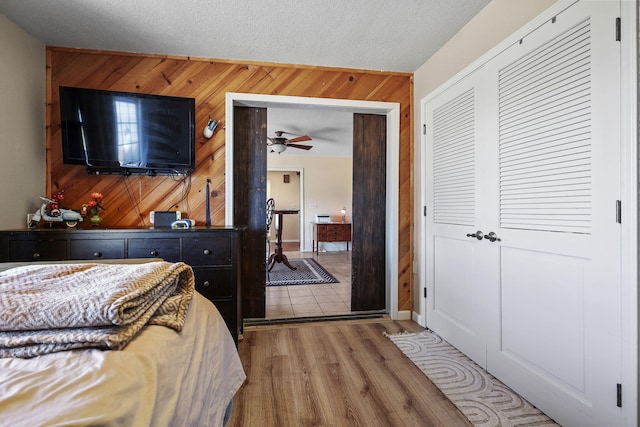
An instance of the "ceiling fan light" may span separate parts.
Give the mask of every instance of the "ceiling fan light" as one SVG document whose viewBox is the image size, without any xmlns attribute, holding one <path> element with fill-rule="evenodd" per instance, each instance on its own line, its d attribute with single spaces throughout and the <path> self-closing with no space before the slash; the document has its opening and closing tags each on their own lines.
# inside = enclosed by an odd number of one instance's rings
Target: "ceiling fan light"
<svg viewBox="0 0 640 427">
<path fill-rule="evenodd" d="M 271 147 L 272 151 L 279 154 L 285 151 L 287 147 L 283 144 L 272 144 Z"/>
</svg>

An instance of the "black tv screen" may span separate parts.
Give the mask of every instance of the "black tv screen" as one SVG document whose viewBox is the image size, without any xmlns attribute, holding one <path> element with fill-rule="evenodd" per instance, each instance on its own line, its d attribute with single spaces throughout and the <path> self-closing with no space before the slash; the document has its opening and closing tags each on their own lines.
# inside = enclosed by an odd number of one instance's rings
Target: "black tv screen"
<svg viewBox="0 0 640 427">
<path fill-rule="evenodd" d="M 195 169 L 195 100 L 190 98 L 77 88 L 60 86 L 60 107 L 63 159 L 64 164 L 82 164 L 88 167 L 89 172 L 140 173 L 166 174 L 190 172 Z"/>
</svg>

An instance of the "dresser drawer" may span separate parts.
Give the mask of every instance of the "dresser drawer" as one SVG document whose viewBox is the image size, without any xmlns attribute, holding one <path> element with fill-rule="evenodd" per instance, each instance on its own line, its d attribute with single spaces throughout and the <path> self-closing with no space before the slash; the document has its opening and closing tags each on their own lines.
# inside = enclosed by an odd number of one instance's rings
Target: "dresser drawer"
<svg viewBox="0 0 640 427">
<path fill-rule="evenodd" d="M 351 228 L 350 224 L 317 224 L 317 238 L 316 240 L 324 242 L 332 242 L 339 241 L 337 242 L 350 241 L 351 239 Z"/>
<path fill-rule="evenodd" d="M 318 234 L 326 234 L 329 230 L 329 225 L 327 224 L 318 224 L 317 226 L 317 230 Z"/>
<path fill-rule="evenodd" d="M 338 241 L 344 241 L 343 234 L 340 230 L 340 232 L 331 232 L 327 233 L 325 237 L 325 241 L 329 242 Z"/>
<path fill-rule="evenodd" d="M 341 236 L 344 242 L 345 241 L 350 241 L 351 239 L 351 228 L 350 226 L 351 225 L 343 227 L 343 228 L 341 232 Z"/>
<path fill-rule="evenodd" d="M 57 261 L 66 259 L 67 253 L 67 240 L 9 240 L 9 250 L 8 261 Z"/>
<path fill-rule="evenodd" d="M 110 259 L 120 259 L 125 258 L 125 239 L 98 239 L 94 240 L 74 239 L 70 241 L 70 255 L 69 259 L 74 260 Z"/>
<path fill-rule="evenodd" d="M 195 287 L 198 292 L 210 300 L 225 299 L 231 299 L 235 290 L 235 285 L 233 281 L 234 271 L 232 268 L 211 268 L 195 267 L 193 269 L 195 277 Z"/>
<path fill-rule="evenodd" d="M 236 302 L 231 300 L 220 300 L 218 301 L 212 301 L 216 308 L 220 313 L 233 337 L 237 342 L 237 333 L 238 329 L 237 322 L 237 309 L 235 306 Z"/>
<path fill-rule="evenodd" d="M 230 237 L 209 237 L 207 238 L 184 238 L 182 243 L 183 249 L 183 261 L 192 266 L 221 265 L 230 265 L 232 258 L 232 246 Z"/>
<path fill-rule="evenodd" d="M 175 262 L 180 261 L 180 239 L 176 238 L 169 238 L 145 239 L 128 239 L 128 258 L 150 258 L 148 257 L 160 258 L 166 261 Z"/>
</svg>

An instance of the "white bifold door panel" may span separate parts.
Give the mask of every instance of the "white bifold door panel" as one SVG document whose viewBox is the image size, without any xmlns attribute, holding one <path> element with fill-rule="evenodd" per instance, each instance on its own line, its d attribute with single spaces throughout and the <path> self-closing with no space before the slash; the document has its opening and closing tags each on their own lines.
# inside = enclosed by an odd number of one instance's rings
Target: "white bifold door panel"
<svg viewBox="0 0 640 427">
<path fill-rule="evenodd" d="M 486 360 L 486 331 L 488 296 L 484 283 L 494 279 L 495 270 L 485 268 L 487 264 L 497 264 L 497 251 L 485 244 L 481 235 L 476 234 L 481 224 L 488 222 L 487 212 L 481 208 L 486 202 L 485 197 L 496 197 L 486 193 L 486 162 L 491 160 L 486 155 L 495 149 L 496 141 L 490 141 L 482 136 L 485 123 L 477 106 L 485 98 L 489 97 L 495 100 L 496 96 L 482 87 L 477 74 L 472 74 L 426 106 L 428 147 L 427 152 L 427 184 L 429 201 L 427 247 L 427 270 L 431 280 L 428 285 L 428 326 L 439 333 L 459 349 L 484 367 Z M 487 149 L 486 143 L 493 145 L 493 149 Z"/>
<path fill-rule="evenodd" d="M 426 129 L 426 199 L 428 203 L 426 236 L 427 280 L 427 326 L 463 352 L 564 426 L 589 426 L 620 425 L 621 410 L 616 404 L 616 388 L 621 376 L 620 227 L 616 220 L 616 202 L 620 197 L 620 46 L 613 35 L 620 5 L 614 1 L 582 1 L 573 5 L 466 77 L 426 101 L 424 110 Z"/>
</svg>

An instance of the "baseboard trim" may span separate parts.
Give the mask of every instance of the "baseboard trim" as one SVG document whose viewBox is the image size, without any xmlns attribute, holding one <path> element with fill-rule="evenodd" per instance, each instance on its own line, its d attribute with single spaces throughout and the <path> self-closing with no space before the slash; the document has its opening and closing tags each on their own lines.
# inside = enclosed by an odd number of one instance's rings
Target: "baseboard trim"
<svg viewBox="0 0 640 427">
<path fill-rule="evenodd" d="M 398 319 L 396 320 L 412 320 L 412 316 L 411 313 L 413 313 L 409 310 L 401 310 L 403 311 L 398 311 Z"/>
<path fill-rule="evenodd" d="M 268 319 L 245 319 L 243 323 L 245 327 L 292 324 L 305 323 L 322 322 L 335 321 L 354 320 L 377 319 L 381 319 L 390 318 L 386 312 L 375 311 L 377 312 L 367 312 L 351 314 L 332 315 L 320 316 L 314 316 L 290 318 Z"/>
<path fill-rule="evenodd" d="M 423 327 L 426 327 L 426 323 L 423 316 L 419 313 L 414 311 L 412 314 L 412 320 L 416 323 Z"/>
</svg>

